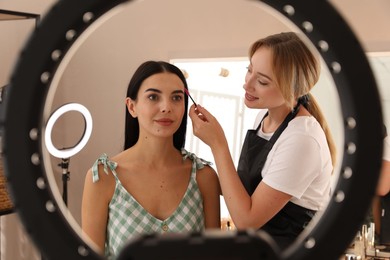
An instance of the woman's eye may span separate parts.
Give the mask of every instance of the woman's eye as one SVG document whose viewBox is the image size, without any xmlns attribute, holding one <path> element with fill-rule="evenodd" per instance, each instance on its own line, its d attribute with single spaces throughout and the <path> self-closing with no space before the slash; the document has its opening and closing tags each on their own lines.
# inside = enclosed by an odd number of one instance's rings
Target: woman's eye
<svg viewBox="0 0 390 260">
<path fill-rule="evenodd" d="M 264 86 L 268 85 L 268 82 L 263 82 L 265 81 L 258 80 L 258 83 Z"/>
<path fill-rule="evenodd" d="M 158 99 L 158 96 L 156 94 L 152 94 L 148 96 L 148 99 L 153 101 Z"/>
<path fill-rule="evenodd" d="M 175 95 L 175 97 L 174 95 L 172 99 L 175 101 L 182 101 L 183 98 L 182 95 Z"/>
</svg>

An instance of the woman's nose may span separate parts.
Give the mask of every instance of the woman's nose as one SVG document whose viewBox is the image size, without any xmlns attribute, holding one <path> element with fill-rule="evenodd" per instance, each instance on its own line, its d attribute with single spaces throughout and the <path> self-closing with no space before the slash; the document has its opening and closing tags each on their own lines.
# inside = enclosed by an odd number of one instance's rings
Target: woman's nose
<svg viewBox="0 0 390 260">
<path fill-rule="evenodd" d="M 163 103 L 162 101 L 161 108 L 161 112 L 166 113 L 171 112 L 171 105 L 169 101 L 164 101 Z"/>
<path fill-rule="evenodd" d="M 252 86 L 253 80 L 252 82 L 252 77 L 248 76 L 245 77 L 245 82 L 243 86 L 244 89 L 247 90 Z"/>
</svg>

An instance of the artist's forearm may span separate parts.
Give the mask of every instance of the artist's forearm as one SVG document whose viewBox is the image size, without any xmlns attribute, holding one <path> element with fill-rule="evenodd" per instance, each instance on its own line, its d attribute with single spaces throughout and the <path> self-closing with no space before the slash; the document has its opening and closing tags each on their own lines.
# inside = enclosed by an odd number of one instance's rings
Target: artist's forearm
<svg viewBox="0 0 390 260">
<path fill-rule="evenodd" d="M 390 191 L 390 161 L 383 160 L 382 169 L 381 167 L 381 172 L 378 184 L 377 191 L 377 195 L 382 196 L 386 196 Z"/>
<path fill-rule="evenodd" d="M 220 183 L 225 202 L 235 225 L 239 228 L 245 226 L 245 228 L 249 225 L 248 220 L 250 219 L 251 203 L 251 197 L 249 196 L 241 182 L 236 170 L 229 151 L 227 143 L 220 143 L 211 149 L 212 150 L 217 168 L 218 176 L 219 174 Z"/>
</svg>

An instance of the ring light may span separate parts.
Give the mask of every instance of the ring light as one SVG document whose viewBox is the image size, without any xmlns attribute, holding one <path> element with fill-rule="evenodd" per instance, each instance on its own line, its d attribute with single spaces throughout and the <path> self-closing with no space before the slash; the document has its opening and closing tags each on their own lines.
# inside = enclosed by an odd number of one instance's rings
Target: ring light
<svg viewBox="0 0 390 260">
<path fill-rule="evenodd" d="M 338 259 L 353 239 L 359 226 L 363 221 L 375 191 L 381 165 L 382 145 L 382 114 L 379 96 L 374 77 L 364 52 L 354 34 L 346 23 L 328 1 L 286 0 L 268 0 L 257 3 L 268 7 L 282 18 L 298 27 L 318 50 L 328 67 L 335 83 L 340 97 L 342 114 L 344 121 L 344 151 L 339 179 L 330 202 L 315 226 L 300 236 L 294 244 L 282 252 L 272 249 L 272 245 L 262 240 L 266 252 L 273 251 L 274 254 L 262 254 L 261 259 Z M 4 127 L 4 165 L 17 212 L 31 237 L 47 259 L 102 259 L 70 225 L 60 210 L 47 181 L 42 153 L 42 112 L 53 75 L 74 43 L 85 30 L 111 9 L 127 1 L 123 0 L 98 0 L 90 1 L 69 0 L 57 2 L 44 18 L 38 28 L 29 40 L 13 72 L 6 104 Z M 201 253 L 217 256 L 223 254 L 223 245 L 231 245 L 238 250 L 256 245 L 250 241 L 260 238 L 244 232 L 237 232 L 236 236 L 223 235 L 193 234 L 180 239 L 157 237 L 146 237 L 127 246 L 122 255 L 136 260 L 135 254 L 141 258 L 146 252 L 160 258 L 165 257 L 159 254 L 161 246 L 171 246 L 179 259 L 185 259 L 196 250 Z M 229 255 L 223 255 L 225 259 L 229 259 Z"/>
<path fill-rule="evenodd" d="M 86 107 L 80 104 L 75 103 L 71 103 L 63 106 L 57 109 L 50 117 L 46 125 L 45 138 L 46 147 L 49 153 L 55 157 L 60 158 L 69 158 L 76 154 L 83 149 L 83 148 L 87 143 L 91 135 L 92 131 L 92 117 L 90 113 Z M 78 143 L 74 147 L 61 150 L 57 149 L 54 145 L 52 141 L 52 132 L 54 125 L 59 118 L 64 114 L 71 111 L 78 111 L 83 115 L 86 126 L 83 135 Z"/>
</svg>

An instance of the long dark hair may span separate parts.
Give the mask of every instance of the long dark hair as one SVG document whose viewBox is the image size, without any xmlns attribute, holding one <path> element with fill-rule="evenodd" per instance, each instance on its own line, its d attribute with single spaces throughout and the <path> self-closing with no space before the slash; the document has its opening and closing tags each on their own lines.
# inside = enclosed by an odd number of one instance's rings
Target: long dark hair
<svg viewBox="0 0 390 260">
<path fill-rule="evenodd" d="M 188 86 L 185 77 L 182 72 L 179 68 L 167 62 L 161 61 L 147 61 L 142 63 L 135 72 L 129 83 L 127 91 L 127 96 L 133 100 L 137 99 L 138 92 L 143 81 L 149 77 L 155 74 L 166 72 L 172 73 L 176 75 L 180 78 L 183 83 L 185 88 L 188 89 Z M 138 119 L 131 116 L 126 107 L 125 116 L 125 133 L 124 150 L 125 150 L 135 145 L 138 140 L 139 136 L 139 124 Z M 185 138 L 187 126 L 188 97 L 188 96 L 184 94 L 185 100 L 185 112 L 183 116 L 181 124 L 177 131 L 174 133 L 173 140 L 174 146 L 179 150 L 184 147 L 185 143 Z"/>
</svg>

